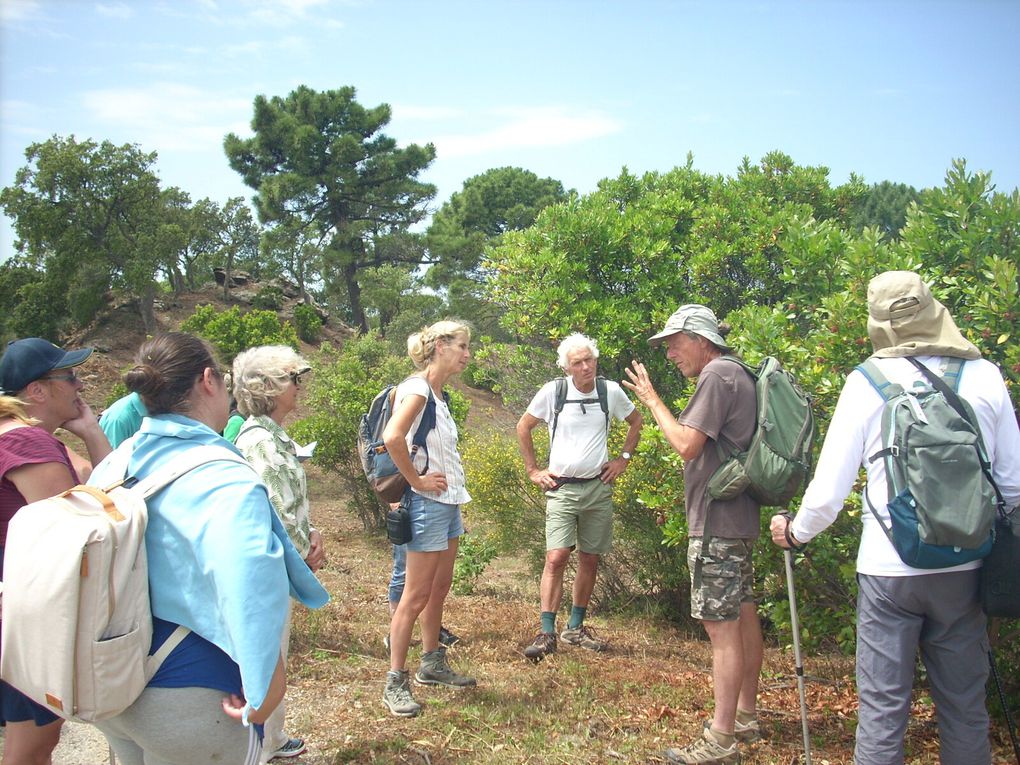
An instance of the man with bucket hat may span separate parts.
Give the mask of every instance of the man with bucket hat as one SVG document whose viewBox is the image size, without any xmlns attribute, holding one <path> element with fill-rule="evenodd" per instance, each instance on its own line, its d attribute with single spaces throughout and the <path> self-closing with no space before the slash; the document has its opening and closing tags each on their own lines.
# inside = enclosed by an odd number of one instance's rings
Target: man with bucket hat
<svg viewBox="0 0 1020 765">
<path fill-rule="evenodd" d="M 635 361 L 626 372 L 629 379 L 623 382 L 648 407 L 672 448 L 684 459 L 685 501 L 689 532 L 688 559 L 692 580 L 690 613 L 704 625 L 712 645 L 714 714 L 698 738 L 686 747 L 665 751 L 668 762 L 685 764 L 738 763 L 740 758 L 738 744 L 761 738 L 756 715 L 757 689 L 763 654 L 762 632 L 753 593 L 752 549 L 760 529 L 759 504 L 744 492 L 729 500 L 712 500 L 707 492 L 708 482 L 723 460 L 714 443 L 721 440 L 746 450 L 755 430 L 757 405 L 754 382 L 740 365 L 722 358 L 731 352 L 714 313 L 704 305 L 684 304 L 669 318 L 663 330 L 649 339 L 651 346 L 665 345 L 667 358 L 688 378 L 698 378 L 695 390 L 683 412 L 675 419 L 650 382 L 645 365 Z"/>
<path fill-rule="evenodd" d="M 52 435 L 61 426 L 85 442 L 93 465 L 109 453 L 110 447 L 91 410 L 79 397 L 83 384 L 73 370 L 91 356 L 92 348 L 66 351 L 41 338 L 26 338 L 10 342 L 0 360 L 0 526 L 0 567 L 1 571 L 9 520 L 26 504 L 65 491 L 85 479 L 78 473 L 67 448 Z M 6 725 L 5 759 L 14 762 L 47 762 L 59 739 L 62 720 L 6 683 L 0 683 L 0 721 Z"/>
<path fill-rule="evenodd" d="M 988 645 L 985 617 L 978 602 L 979 560 L 943 568 L 914 568 L 903 561 L 881 526 L 889 524 L 886 462 L 869 458 L 882 450 L 884 398 L 860 368 L 849 373 L 834 411 L 815 470 L 795 518 L 779 515 L 771 519 L 772 540 L 781 547 L 807 543 L 835 521 L 863 466 L 868 472 L 863 503 L 870 502 L 875 511 L 862 513 L 862 531 L 856 565 L 858 583 L 856 660 L 859 709 L 854 762 L 858 765 L 876 765 L 902 761 L 918 650 L 927 671 L 937 715 L 942 763 L 990 764 L 989 719 L 985 705 Z M 889 271 L 872 278 L 868 288 L 868 333 L 875 352 L 869 360 L 889 382 L 907 390 L 930 383 L 917 363 L 940 377 L 960 364 L 957 395 L 972 406 L 996 483 L 1009 509 L 1020 501 L 1020 432 L 1002 375 L 958 329 L 952 317 L 917 274 L 907 271 Z"/>
</svg>

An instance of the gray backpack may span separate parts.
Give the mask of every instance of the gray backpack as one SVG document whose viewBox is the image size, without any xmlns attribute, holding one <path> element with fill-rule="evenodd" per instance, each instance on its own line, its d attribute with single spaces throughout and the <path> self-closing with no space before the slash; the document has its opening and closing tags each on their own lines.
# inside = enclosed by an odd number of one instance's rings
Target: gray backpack
<svg viewBox="0 0 1020 765">
<path fill-rule="evenodd" d="M 970 405 L 956 394 L 964 364 L 962 359 L 952 358 L 941 378 L 911 356 L 908 360 L 923 373 L 928 382 L 917 381 L 910 390 L 889 381 L 871 358 L 857 368 L 885 400 L 881 422 L 882 449 L 869 457 L 870 463 L 883 458 L 887 474 L 889 526 L 882 520 L 865 490 L 866 503 L 901 558 L 909 566 L 928 569 L 949 567 L 985 557 L 991 549 L 996 512 L 1001 499 L 994 481 L 976 417 Z"/>
</svg>

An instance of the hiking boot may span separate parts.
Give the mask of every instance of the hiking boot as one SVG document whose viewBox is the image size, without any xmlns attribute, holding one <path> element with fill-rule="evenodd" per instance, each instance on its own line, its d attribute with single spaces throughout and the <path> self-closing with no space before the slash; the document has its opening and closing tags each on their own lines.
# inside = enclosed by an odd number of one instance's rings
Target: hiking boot
<svg viewBox="0 0 1020 765">
<path fill-rule="evenodd" d="M 460 641 L 460 637 L 441 625 L 439 633 L 438 641 L 442 646 L 450 647 Z"/>
<path fill-rule="evenodd" d="M 546 656 L 557 651 L 557 637 L 555 633 L 540 632 L 534 639 L 532 643 L 525 648 L 523 652 L 525 657 L 537 662 Z"/>
<path fill-rule="evenodd" d="M 421 705 L 414 700 L 410 688 L 410 679 L 408 670 L 397 671 L 388 671 L 383 696 L 383 702 L 394 716 L 411 717 L 418 715 L 421 710 Z"/>
<path fill-rule="evenodd" d="M 689 745 L 680 749 L 667 749 L 664 753 L 666 760 L 673 765 L 735 765 L 740 763 L 740 754 L 736 743 L 729 747 L 725 747 L 718 743 L 707 726 L 703 731 L 701 736 Z"/>
<path fill-rule="evenodd" d="M 744 743 L 751 743 L 764 739 L 760 729 L 757 718 L 756 718 L 747 723 L 741 723 L 740 720 L 735 720 L 734 727 L 734 734 L 737 741 Z"/>
<path fill-rule="evenodd" d="M 301 754 L 306 750 L 306 746 L 304 740 L 300 738 L 289 738 L 285 744 L 270 754 L 267 759 L 271 760 L 278 758 L 288 758 L 295 757 Z"/>
<path fill-rule="evenodd" d="M 565 643 L 573 646 L 577 646 L 594 651 L 605 651 L 608 647 L 608 642 L 597 637 L 594 629 L 583 624 L 576 628 L 569 628 L 564 630 L 560 635 L 560 639 Z"/>
<path fill-rule="evenodd" d="M 446 659 L 446 647 L 440 646 L 435 650 L 423 655 L 419 669 L 415 675 L 415 681 L 420 684 L 431 685 L 442 685 L 455 688 L 462 688 L 473 687 L 477 684 L 474 678 L 456 673 L 449 665 Z"/>
</svg>

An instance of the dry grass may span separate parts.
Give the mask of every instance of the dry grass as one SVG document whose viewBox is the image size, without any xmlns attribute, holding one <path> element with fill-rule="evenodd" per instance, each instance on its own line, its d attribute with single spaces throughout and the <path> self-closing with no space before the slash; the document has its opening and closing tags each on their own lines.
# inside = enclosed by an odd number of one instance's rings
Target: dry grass
<svg viewBox="0 0 1020 765">
<path fill-rule="evenodd" d="M 290 665 L 288 730 L 309 740 L 309 750 L 297 763 L 410 763 L 428 765 L 451 763 L 573 763 L 662 762 L 661 750 L 693 738 L 711 714 L 711 654 L 706 641 L 681 637 L 672 627 L 644 617 L 595 614 L 589 621 L 611 640 L 612 651 L 599 655 L 568 647 L 537 665 L 527 662 L 519 652 L 537 629 L 537 585 L 518 560 L 496 559 L 473 596 L 450 596 L 444 622 L 465 639 L 449 654 L 456 669 L 478 677 L 478 689 L 462 691 L 417 687 L 414 694 L 425 710 L 417 719 L 392 718 L 379 700 L 389 660 L 381 640 L 388 627 L 386 593 L 391 553 L 384 538 L 368 536 L 344 509 L 333 481 L 311 468 L 314 521 L 327 538 L 329 562 L 321 575 L 334 600 L 319 612 L 296 611 Z M 807 656 L 809 719 L 815 764 L 850 763 L 856 713 L 852 659 L 833 656 Z M 760 721 L 767 740 L 745 748 L 744 763 L 763 764 L 798 762 L 802 751 L 798 696 L 790 652 L 768 647 L 763 675 Z M 908 735 L 910 764 L 938 762 L 930 702 L 920 694 Z M 415 646 L 408 662 L 413 669 L 419 653 Z M 1003 747 L 998 761 L 1009 762 Z"/>
</svg>

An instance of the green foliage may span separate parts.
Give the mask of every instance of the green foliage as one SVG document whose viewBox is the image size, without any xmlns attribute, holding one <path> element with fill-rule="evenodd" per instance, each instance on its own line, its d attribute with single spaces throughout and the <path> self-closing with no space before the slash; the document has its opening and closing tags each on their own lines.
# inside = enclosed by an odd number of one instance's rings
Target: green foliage
<svg viewBox="0 0 1020 765">
<path fill-rule="evenodd" d="M 198 306 L 192 316 L 182 323 L 181 330 L 202 336 L 213 343 L 224 362 L 229 364 L 237 354 L 246 349 L 262 345 L 283 344 L 298 349 L 297 334 L 289 322 L 281 322 L 275 312 L 255 309 L 242 314 L 236 305 L 225 311 L 218 311 L 211 305 L 204 304 Z"/>
<path fill-rule="evenodd" d="M 251 305 L 257 309 L 269 311 L 277 311 L 282 307 L 284 300 L 283 290 L 279 287 L 274 285 L 268 285 L 261 288 L 252 300 Z"/>
<path fill-rule="evenodd" d="M 344 293 L 350 320 L 365 332 L 369 326 L 361 300 L 361 270 L 386 263 L 422 263 L 420 251 L 398 247 L 390 250 L 376 246 L 380 239 L 403 232 L 424 218 L 436 188 L 417 179 L 436 157 L 434 145 L 397 147 L 396 141 L 380 131 L 390 122 L 391 111 L 387 103 L 368 109 L 355 101 L 355 88 L 347 87 L 319 92 L 302 85 L 285 97 L 258 96 L 255 100 L 251 139 L 229 134 L 223 144 L 231 167 L 239 173 L 246 184 L 255 190 L 260 220 L 283 229 L 290 238 L 300 229 L 317 242 L 318 252 L 314 261 L 327 293 Z"/>
<path fill-rule="evenodd" d="M 884 181 L 870 187 L 867 193 L 858 201 L 853 218 L 854 231 L 860 232 L 865 228 L 877 228 L 886 240 L 894 240 L 899 238 L 899 234 L 906 221 L 907 212 L 910 206 L 918 201 L 919 195 L 917 190 L 906 184 Z"/>
<path fill-rule="evenodd" d="M 856 178 L 845 186 L 830 189 L 825 168 L 800 168 L 784 155 L 773 152 L 754 168 L 745 162 L 736 178 L 711 177 L 693 169 L 692 163 L 664 174 L 648 173 L 639 178 L 624 170 L 618 178 L 601 181 L 597 192 L 543 209 L 531 229 L 507 232 L 488 254 L 485 266 L 492 273 L 488 296 L 504 309 L 503 327 L 521 337 L 554 341 L 579 328 L 596 339 L 604 356 L 627 363 L 631 354 L 644 358 L 654 377 L 675 380 L 661 354 L 651 354 L 647 344 L 650 328 L 658 328 L 681 302 L 701 302 L 712 306 L 720 317 L 745 304 L 770 305 L 782 302 L 788 287 L 781 278 L 785 256 L 782 246 L 788 228 L 806 219 L 846 223 L 852 201 L 864 191 Z M 618 378 L 623 372 L 603 363 L 604 372 Z M 680 392 L 672 382 L 667 397 Z"/>
<path fill-rule="evenodd" d="M 540 349 L 517 344 L 493 343 L 489 337 L 481 337 L 473 353 L 473 359 L 462 375 L 469 385 L 491 391 L 500 395 L 504 406 L 514 411 L 524 411 L 533 396 L 545 382 L 563 375 L 556 363 L 555 353 L 550 349 Z"/>
<path fill-rule="evenodd" d="M 104 402 L 104 410 L 109 408 L 112 404 L 129 393 L 125 383 L 121 380 L 118 380 L 112 387 Z"/>
<path fill-rule="evenodd" d="M 24 264 L 18 257 L 0 264 L 0 303 L 5 309 L 0 315 L 0 341 L 32 336 L 42 337 L 54 342 L 59 342 L 61 330 L 68 314 L 66 303 L 67 293 L 55 280 L 47 279 L 45 272 Z"/>
<path fill-rule="evenodd" d="M 323 322 L 321 317 L 312 306 L 302 302 L 294 307 L 294 320 L 298 337 L 303 341 L 310 344 L 317 344 L 321 337 Z"/>
<path fill-rule="evenodd" d="M 456 595 L 469 595 L 474 593 L 478 580 L 497 553 L 496 545 L 484 535 L 480 537 L 473 534 L 465 534 L 460 539 L 457 556 L 454 566 L 452 589 Z"/>
</svg>

